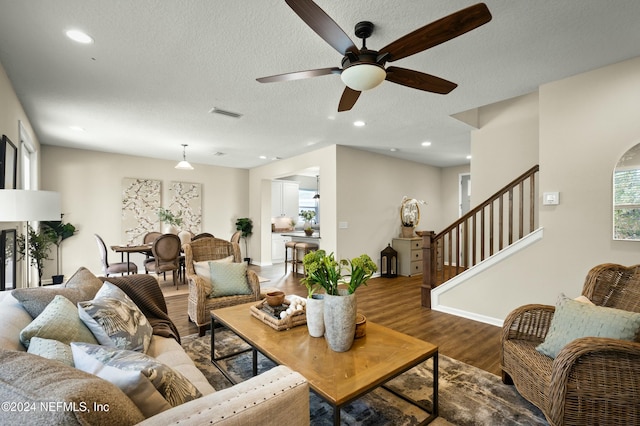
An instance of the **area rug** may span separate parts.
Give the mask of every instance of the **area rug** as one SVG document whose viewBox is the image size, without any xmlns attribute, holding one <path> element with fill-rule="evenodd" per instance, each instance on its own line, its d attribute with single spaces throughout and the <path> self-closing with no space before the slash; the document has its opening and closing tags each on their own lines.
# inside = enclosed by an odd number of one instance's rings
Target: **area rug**
<svg viewBox="0 0 640 426">
<path fill-rule="evenodd" d="M 548 425 L 542 413 L 518 394 L 513 386 L 504 385 L 498 376 L 439 354 L 439 418 L 432 424 L 437 425 L 451 424 L 460 426 L 473 425 Z M 341 419 L 343 425 L 416 425 L 427 417 L 426 413 L 416 408 L 381 387 L 342 408 Z M 427 406 L 431 407 L 432 385 L 432 363 L 430 359 L 387 383 L 389 387 Z M 191 335 L 182 338 L 182 345 L 198 367 L 202 371 L 214 388 L 220 390 L 231 385 L 210 361 L 210 335 L 208 331 L 205 336 Z M 228 329 L 216 329 L 216 356 L 240 351 L 250 347 Z M 333 425 L 333 408 L 314 393 L 310 392 L 311 425 Z M 226 369 L 235 380 L 239 381 L 251 378 L 251 351 L 223 361 Z M 273 367 L 274 363 L 259 353 L 259 373 Z"/>
</svg>

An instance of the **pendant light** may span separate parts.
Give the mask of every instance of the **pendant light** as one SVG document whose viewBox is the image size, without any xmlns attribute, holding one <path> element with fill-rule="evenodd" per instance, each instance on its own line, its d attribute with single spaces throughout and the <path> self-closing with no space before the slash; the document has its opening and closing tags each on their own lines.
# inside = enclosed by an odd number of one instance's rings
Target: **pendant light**
<svg viewBox="0 0 640 426">
<path fill-rule="evenodd" d="M 183 160 L 178 163 L 175 167 L 176 169 L 187 170 L 192 170 L 194 169 L 188 161 L 186 161 L 186 148 L 189 144 L 182 144 L 183 148 Z"/>
<path fill-rule="evenodd" d="M 317 175 L 316 178 L 316 194 L 312 198 L 318 200 L 320 198 L 319 191 L 319 175 Z"/>
</svg>

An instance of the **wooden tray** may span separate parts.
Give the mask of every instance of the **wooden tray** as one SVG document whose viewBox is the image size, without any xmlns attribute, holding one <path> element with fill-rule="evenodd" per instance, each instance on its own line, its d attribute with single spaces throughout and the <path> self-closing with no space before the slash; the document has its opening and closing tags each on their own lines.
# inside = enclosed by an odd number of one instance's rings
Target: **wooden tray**
<svg viewBox="0 0 640 426">
<path fill-rule="evenodd" d="M 306 324 L 306 317 L 305 310 L 299 311 L 292 315 L 287 316 L 285 319 L 276 318 L 271 314 L 262 309 L 266 303 L 266 299 L 251 306 L 250 310 L 252 315 L 266 324 L 278 331 L 286 330 L 298 326 Z"/>
</svg>

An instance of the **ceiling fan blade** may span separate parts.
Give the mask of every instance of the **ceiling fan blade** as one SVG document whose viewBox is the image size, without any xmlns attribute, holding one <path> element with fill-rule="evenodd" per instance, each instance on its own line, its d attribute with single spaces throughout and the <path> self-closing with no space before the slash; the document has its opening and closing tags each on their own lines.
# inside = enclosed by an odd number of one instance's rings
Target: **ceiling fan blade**
<svg viewBox="0 0 640 426">
<path fill-rule="evenodd" d="M 479 3 L 454 13 L 431 23 L 419 29 L 412 32 L 382 48 L 379 52 L 380 57 L 385 54 L 388 55 L 386 60 L 390 62 L 401 59 L 420 52 L 457 37 L 482 25 L 490 21 L 492 17 L 487 6 L 483 3 Z"/>
<path fill-rule="evenodd" d="M 337 25 L 333 19 L 311 0 L 285 0 L 286 2 L 300 18 L 322 38 L 342 55 L 345 55 L 347 51 L 351 51 L 355 53 L 359 52 L 354 43 L 344 31 Z"/>
<path fill-rule="evenodd" d="M 386 80 L 398 84 L 416 89 L 441 94 L 447 94 L 457 87 L 457 84 L 435 76 L 408 69 L 391 66 L 387 68 Z"/>
<path fill-rule="evenodd" d="M 344 91 L 341 97 L 338 108 L 338 112 L 348 111 L 353 107 L 360 96 L 361 92 L 352 89 L 346 86 Z"/>
<path fill-rule="evenodd" d="M 333 67 L 331 68 L 326 68 L 303 71 L 294 72 L 259 78 L 255 79 L 260 83 L 291 81 L 294 80 L 304 79 L 326 75 L 333 74 L 339 74 L 343 71 L 337 67 Z"/>
</svg>

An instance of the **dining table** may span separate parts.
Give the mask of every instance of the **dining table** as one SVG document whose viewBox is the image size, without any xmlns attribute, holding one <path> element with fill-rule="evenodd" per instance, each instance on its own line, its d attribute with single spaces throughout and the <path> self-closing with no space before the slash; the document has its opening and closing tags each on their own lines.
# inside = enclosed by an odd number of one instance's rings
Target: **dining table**
<svg viewBox="0 0 640 426">
<path fill-rule="evenodd" d="M 121 253 L 121 261 L 124 262 L 124 258 L 126 253 L 127 270 L 127 274 L 131 273 L 129 266 L 130 264 L 130 253 L 141 253 L 151 257 L 152 251 L 152 244 L 139 244 L 137 245 L 113 245 L 109 247 L 117 253 Z"/>
</svg>

